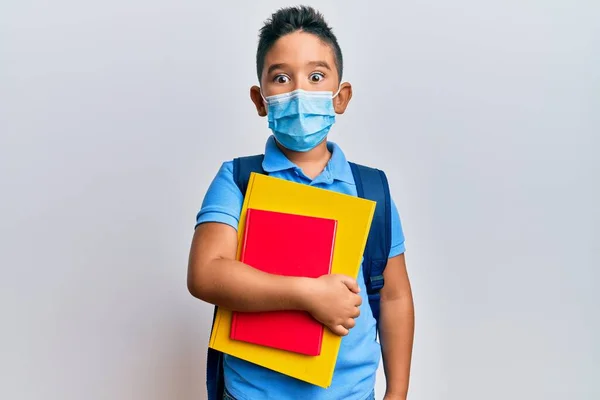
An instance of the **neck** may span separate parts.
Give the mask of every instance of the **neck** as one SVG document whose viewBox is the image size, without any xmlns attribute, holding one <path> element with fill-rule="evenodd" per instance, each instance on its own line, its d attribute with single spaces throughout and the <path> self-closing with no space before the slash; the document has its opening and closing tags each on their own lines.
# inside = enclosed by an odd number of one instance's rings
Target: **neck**
<svg viewBox="0 0 600 400">
<path fill-rule="evenodd" d="M 293 163 L 302 169 L 305 175 L 314 180 L 325 168 L 331 157 L 331 153 L 327 147 L 327 140 L 324 141 L 311 150 L 306 152 L 296 152 L 285 148 L 278 143 L 277 145 L 287 158 Z"/>
</svg>

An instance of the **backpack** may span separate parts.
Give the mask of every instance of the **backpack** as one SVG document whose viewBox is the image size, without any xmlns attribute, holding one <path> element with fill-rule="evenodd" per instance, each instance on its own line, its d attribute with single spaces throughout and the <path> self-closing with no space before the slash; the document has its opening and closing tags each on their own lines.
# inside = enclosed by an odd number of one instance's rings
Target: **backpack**
<svg viewBox="0 0 600 400">
<path fill-rule="evenodd" d="M 363 264 L 363 277 L 366 285 L 370 306 L 375 319 L 379 324 L 380 298 L 379 292 L 384 284 L 383 272 L 386 267 L 391 246 L 391 204 L 390 193 L 387 178 L 383 171 L 353 163 L 349 163 L 355 181 L 358 197 L 371 200 L 377 203 L 372 223 L 365 248 Z M 223 365 L 223 353 L 209 347 L 207 357 L 207 382 L 208 400 L 221 400 L 224 392 Z M 266 174 L 262 167 L 264 154 L 244 157 L 233 159 L 233 178 L 241 193 L 245 195 L 251 172 Z M 214 309 L 213 324 L 217 311 L 216 305 Z"/>
</svg>

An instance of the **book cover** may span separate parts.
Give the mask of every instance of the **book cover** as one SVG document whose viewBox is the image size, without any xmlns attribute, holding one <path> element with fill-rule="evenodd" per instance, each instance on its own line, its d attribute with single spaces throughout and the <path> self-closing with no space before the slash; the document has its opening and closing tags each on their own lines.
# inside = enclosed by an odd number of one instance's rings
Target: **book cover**
<svg viewBox="0 0 600 400">
<path fill-rule="evenodd" d="M 265 272 L 278 275 L 317 278 L 330 272 L 334 246 L 337 221 L 331 219 L 254 209 L 247 209 L 245 228 L 240 259 L 244 263 Z M 305 311 L 275 311 L 273 312 L 247 313 L 233 312 L 230 339 L 247 342 L 312 356 L 320 355 L 324 326 Z"/>
<path fill-rule="evenodd" d="M 335 245 L 331 269 L 331 273 L 347 275 L 356 279 L 359 272 L 361 262 L 376 205 L 373 201 L 260 174 L 253 173 L 250 178 L 240 217 L 238 229 L 238 260 L 241 254 L 246 215 L 249 208 L 266 210 L 334 219 L 337 223 Z M 324 329 L 320 355 L 314 357 L 240 341 L 232 340 L 230 334 L 232 312 L 226 308 L 218 307 L 208 346 L 216 350 L 323 388 L 330 387 L 342 338 Z M 369 307 L 367 303 L 360 307 Z"/>
</svg>

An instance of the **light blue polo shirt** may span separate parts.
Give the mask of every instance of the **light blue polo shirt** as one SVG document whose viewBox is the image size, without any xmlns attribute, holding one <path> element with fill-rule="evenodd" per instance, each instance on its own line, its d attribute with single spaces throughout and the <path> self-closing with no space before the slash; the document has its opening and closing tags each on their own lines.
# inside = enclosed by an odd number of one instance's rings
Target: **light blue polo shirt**
<svg viewBox="0 0 600 400">
<path fill-rule="evenodd" d="M 366 400 L 374 390 L 376 371 L 380 362 L 381 350 L 376 337 L 376 323 L 369 305 L 361 267 L 357 281 L 361 289 L 362 303 L 360 310 L 361 315 L 356 320 L 356 325 L 342 340 L 331 387 L 325 389 L 309 384 L 231 356 L 225 355 L 224 362 L 224 373 L 226 389 L 238 400 L 295 400 L 299 399 L 312 400 Z M 272 176 L 317 187 L 356 196 L 357 192 L 350 166 L 339 146 L 332 142 L 328 142 L 328 147 L 332 154 L 331 158 L 323 172 L 313 180 L 308 177 L 282 153 L 271 135 L 266 144 L 263 169 Z M 208 222 L 217 222 L 227 224 L 237 229 L 243 201 L 243 196 L 233 180 L 233 161 L 224 162 L 206 193 L 201 209 L 197 216 L 197 224 Z M 405 252 L 404 236 L 397 208 L 392 200 L 392 247 L 390 253 L 390 258 Z"/>
</svg>

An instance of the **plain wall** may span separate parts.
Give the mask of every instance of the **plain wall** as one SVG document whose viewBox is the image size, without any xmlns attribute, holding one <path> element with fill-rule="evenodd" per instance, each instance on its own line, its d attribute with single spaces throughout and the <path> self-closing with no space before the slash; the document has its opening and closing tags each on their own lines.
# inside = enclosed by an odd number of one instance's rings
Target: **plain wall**
<svg viewBox="0 0 600 400">
<path fill-rule="evenodd" d="M 205 191 L 221 163 L 239 155 L 261 152 L 269 133 L 265 119 L 258 118 L 249 98 L 249 87 L 256 83 L 254 62 L 258 29 L 271 12 L 288 3 L 276 1 L 32 1 L 4 1 L 0 8 L 0 268 L 0 399 L 127 400 L 204 399 L 204 362 L 212 308 L 189 296 L 186 287 L 187 257 L 195 219 Z M 600 399 L 600 244 L 600 161 L 600 3 L 596 1 L 459 1 L 313 1 L 334 27 L 345 55 L 346 79 L 354 85 L 354 96 L 346 114 L 340 117 L 331 134 L 350 159 L 386 170 L 403 220 L 417 316 L 410 400 Z M 386 384 L 378 379 L 378 399 Z"/>
</svg>

